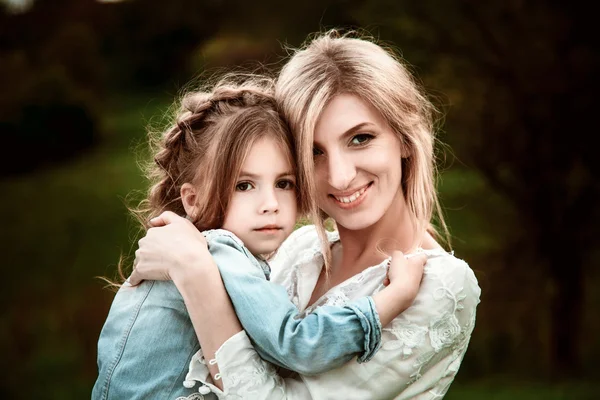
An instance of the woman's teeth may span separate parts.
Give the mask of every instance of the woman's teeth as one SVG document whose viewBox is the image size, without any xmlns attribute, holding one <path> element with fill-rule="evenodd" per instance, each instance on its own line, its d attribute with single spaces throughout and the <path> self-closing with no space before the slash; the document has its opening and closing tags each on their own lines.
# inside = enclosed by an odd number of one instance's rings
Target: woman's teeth
<svg viewBox="0 0 600 400">
<path fill-rule="evenodd" d="M 351 203 L 355 201 L 357 199 L 366 191 L 367 187 L 364 187 L 361 189 L 349 196 L 343 197 L 337 196 L 333 196 L 336 200 L 342 203 Z"/>
</svg>

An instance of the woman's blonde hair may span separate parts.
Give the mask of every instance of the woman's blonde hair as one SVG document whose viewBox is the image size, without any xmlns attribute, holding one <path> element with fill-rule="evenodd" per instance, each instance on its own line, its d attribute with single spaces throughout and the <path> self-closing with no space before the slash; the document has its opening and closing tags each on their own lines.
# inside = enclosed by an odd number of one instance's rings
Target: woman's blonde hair
<svg viewBox="0 0 600 400">
<path fill-rule="evenodd" d="M 330 253 L 324 230 L 324 214 L 318 210 L 315 193 L 316 189 L 313 156 L 313 137 L 316 124 L 323 110 L 334 97 L 341 94 L 355 95 L 375 108 L 384 118 L 397 136 L 407 157 L 402 159 L 402 189 L 413 220 L 417 239 L 426 229 L 437 236 L 431 222 L 435 213 L 447 239 L 448 233 L 441 210 L 435 186 L 434 133 L 433 115 L 435 110 L 399 57 L 390 49 L 377 44 L 371 39 L 353 32 L 341 35 L 336 29 L 318 35 L 294 52 L 281 71 L 275 87 L 275 95 L 290 126 L 296 142 L 299 183 L 307 192 L 303 194 L 304 207 L 312 216 L 324 245 L 325 258 L 328 266 Z"/>
</svg>

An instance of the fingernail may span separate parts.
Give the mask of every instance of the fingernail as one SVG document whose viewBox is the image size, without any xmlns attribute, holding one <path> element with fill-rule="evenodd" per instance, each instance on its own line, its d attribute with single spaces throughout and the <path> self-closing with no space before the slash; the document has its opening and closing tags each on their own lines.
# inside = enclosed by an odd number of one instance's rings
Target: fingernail
<svg viewBox="0 0 600 400">
<path fill-rule="evenodd" d="M 132 284 L 130 282 L 129 277 L 125 282 L 124 281 L 122 286 L 127 287 L 132 287 Z"/>
</svg>

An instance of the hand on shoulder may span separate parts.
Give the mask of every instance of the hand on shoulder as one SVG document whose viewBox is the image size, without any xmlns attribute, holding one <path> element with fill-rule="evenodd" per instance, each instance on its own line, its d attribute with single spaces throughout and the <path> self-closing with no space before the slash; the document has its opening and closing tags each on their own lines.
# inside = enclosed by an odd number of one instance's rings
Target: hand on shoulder
<svg viewBox="0 0 600 400">
<path fill-rule="evenodd" d="M 179 216 L 172 212 L 167 211 L 150 221 L 152 227 L 147 231 L 146 236 L 139 241 L 139 247 L 135 254 L 134 270 L 129 280 L 130 285 L 137 285 L 143 280 L 171 280 L 184 273 L 188 269 L 197 267 L 206 264 L 209 255 L 206 240 L 201 232 L 188 220 Z"/>
</svg>

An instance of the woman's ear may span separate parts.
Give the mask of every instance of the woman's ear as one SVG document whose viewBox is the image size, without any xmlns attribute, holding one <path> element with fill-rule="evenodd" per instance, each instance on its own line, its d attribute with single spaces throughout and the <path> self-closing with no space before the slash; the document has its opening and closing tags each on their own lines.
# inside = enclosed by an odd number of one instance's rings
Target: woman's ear
<svg viewBox="0 0 600 400">
<path fill-rule="evenodd" d="M 192 184 L 188 183 L 184 183 L 181 188 L 180 193 L 182 202 L 187 215 L 192 218 L 192 220 L 196 218 L 197 211 L 197 195 L 196 188 Z"/>
</svg>

